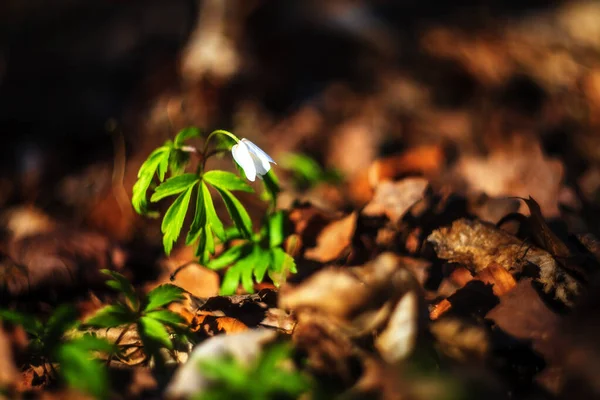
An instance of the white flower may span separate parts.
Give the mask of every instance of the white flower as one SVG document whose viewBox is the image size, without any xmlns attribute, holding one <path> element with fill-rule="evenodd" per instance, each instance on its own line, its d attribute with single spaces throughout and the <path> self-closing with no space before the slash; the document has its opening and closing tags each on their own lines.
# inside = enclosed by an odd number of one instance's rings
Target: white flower
<svg viewBox="0 0 600 400">
<path fill-rule="evenodd" d="M 257 146 L 250 141 L 244 138 L 232 147 L 232 154 L 235 161 L 240 165 L 249 181 L 255 181 L 255 177 L 258 176 L 261 180 L 263 175 L 267 174 L 271 167 L 270 163 L 276 164 L 273 159 Z"/>
</svg>

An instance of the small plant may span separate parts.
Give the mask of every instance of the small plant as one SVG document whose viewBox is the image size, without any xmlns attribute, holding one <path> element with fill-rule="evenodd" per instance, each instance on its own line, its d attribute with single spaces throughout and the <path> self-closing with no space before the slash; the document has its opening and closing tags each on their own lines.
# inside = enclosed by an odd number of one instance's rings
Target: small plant
<svg viewBox="0 0 600 400">
<path fill-rule="evenodd" d="M 293 177 L 295 186 L 301 188 L 310 188 L 322 182 L 336 184 L 340 183 L 342 179 L 340 172 L 334 169 L 325 169 L 321 167 L 317 161 L 305 154 L 297 153 L 286 153 L 282 158 L 282 167 L 290 171 Z"/>
<path fill-rule="evenodd" d="M 189 145 L 187 141 L 203 137 L 197 128 L 188 128 L 179 132 L 173 141 L 169 141 L 151 153 L 139 170 L 138 179 L 133 189 L 132 204 L 138 213 L 153 216 L 158 214 L 149 210 L 147 192 L 151 190 L 150 202 L 155 203 L 169 197 L 176 197 L 163 217 L 162 226 L 164 251 L 168 255 L 181 234 L 190 205 L 194 203 L 194 214 L 185 239 L 187 246 L 196 243 L 196 255 L 202 264 L 214 269 L 224 268 L 231 265 L 222 283 L 221 294 L 233 294 L 241 282 L 246 291 L 253 292 L 254 281 L 261 282 L 267 272 L 277 285 L 286 271 L 295 272 L 294 260 L 283 249 L 286 215 L 274 210 L 279 189 L 277 179 L 271 169 L 272 158 L 247 139 L 239 139 L 229 131 L 217 130 L 206 136 L 202 149 Z M 205 170 L 209 158 L 230 149 L 240 171 L 252 182 L 257 176 L 264 182 L 265 197 L 272 204 L 263 220 L 263 226 L 256 233 L 247 210 L 233 192 L 254 192 L 253 188 L 235 173 L 218 170 Z M 217 214 L 211 192 L 216 192 L 222 199 L 234 226 L 226 227 Z M 235 239 L 242 242 L 234 245 L 216 259 L 211 260 L 215 254 L 215 242 L 228 243 Z M 190 155 L 197 156 L 196 172 L 185 172 L 192 161 Z M 221 138 L 212 149 L 210 145 L 213 138 Z M 153 187 L 154 179 L 158 177 L 158 185 Z"/>
<path fill-rule="evenodd" d="M 94 352 L 113 353 L 114 346 L 104 340 L 88 334 L 75 338 L 66 338 L 64 333 L 77 327 L 79 323 L 77 319 L 77 313 L 73 306 L 63 305 L 58 307 L 45 323 L 28 314 L 7 310 L 0 310 L 0 319 L 23 327 L 30 339 L 28 347 L 29 363 L 33 366 L 42 366 L 46 376 L 53 378 L 60 378 L 69 386 L 91 395 L 99 399 L 106 399 L 109 394 L 108 376 L 104 365 L 92 357 Z M 58 372 L 55 367 L 55 363 L 59 365 Z"/>
<path fill-rule="evenodd" d="M 280 343 L 271 346 L 266 349 L 255 363 L 251 365 L 244 365 L 231 357 L 227 357 L 208 360 L 204 360 L 200 363 L 199 367 L 203 376 L 211 380 L 211 388 L 193 398 L 197 400 L 243 399 L 258 400 L 281 399 L 296 399 L 310 389 L 310 383 L 306 376 L 300 372 L 293 369 L 291 360 L 292 348 L 288 343 Z"/>
<path fill-rule="evenodd" d="M 146 355 L 157 357 L 161 348 L 173 349 L 170 331 L 177 330 L 183 330 L 184 319 L 178 314 L 165 308 L 172 303 L 181 301 L 185 299 L 184 290 L 174 285 L 168 284 L 161 285 L 152 290 L 140 301 L 133 287 L 123 275 L 113 271 L 103 270 L 102 272 L 113 278 L 107 281 L 107 285 L 121 293 L 123 298 L 115 304 L 106 306 L 98 311 L 84 323 L 88 326 L 100 328 L 112 328 L 124 326 L 123 334 L 135 326 L 142 342 Z M 114 345 L 119 345 L 120 337 Z"/>
</svg>

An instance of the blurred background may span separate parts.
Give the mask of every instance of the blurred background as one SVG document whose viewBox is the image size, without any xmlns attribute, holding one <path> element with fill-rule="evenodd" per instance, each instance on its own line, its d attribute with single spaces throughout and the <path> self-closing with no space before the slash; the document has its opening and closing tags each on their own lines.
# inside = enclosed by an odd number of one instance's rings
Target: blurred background
<svg viewBox="0 0 600 400">
<path fill-rule="evenodd" d="M 139 167 L 151 151 L 185 127 L 196 126 L 205 132 L 224 128 L 251 140 L 283 164 L 284 153 L 307 153 L 326 170 L 335 169 L 344 182 L 340 185 L 319 185 L 301 194 L 313 203 L 332 210 L 358 209 L 370 201 L 379 182 L 414 175 L 424 176 L 439 193 L 458 195 L 482 213 L 477 216 L 493 223 L 511 211 L 528 212 L 524 203 L 517 209 L 480 199 L 533 196 L 550 224 L 560 224 L 570 233 L 600 233 L 600 2 L 579 0 L 459 0 L 444 2 L 429 0 L 168 0 L 3 0 L 0 4 L 0 206 L 3 230 L 0 242 L 0 279 L 14 265 L 4 261 L 21 258 L 23 265 L 55 270 L 64 253 L 94 254 L 94 264 L 124 266 L 124 253 L 144 268 L 162 256 L 160 223 L 135 216 L 129 201 Z M 595 300 L 575 318 L 573 333 L 592 366 L 582 368 L 593 386 L 599 352 L 593 333 L 577 326 L 598 326 Z M 54 232 L 57 225 L 69 228 L 58 236 L 65 248 L 46 242 L 36 246 L 19 240 L 35 232 Z M 214 161 L 216 166 L 234 170 L 230 157 Z M 259 200 L 248 200 L 249 210 L 265 208 Z M 283 186 L 290 174 L 278 165 Z M 43 271 L 32 286 L 44 284 Z M 19 285 L 12 294 L 25 292 Z M 545 384 L 552 388 L 552 375 Z"/>
</svg>

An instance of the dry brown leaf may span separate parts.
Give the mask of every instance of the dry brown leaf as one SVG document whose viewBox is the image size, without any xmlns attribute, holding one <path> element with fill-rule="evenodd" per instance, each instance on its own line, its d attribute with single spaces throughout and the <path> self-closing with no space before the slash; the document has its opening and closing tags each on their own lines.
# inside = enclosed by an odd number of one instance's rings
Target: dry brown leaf
<svg viewBox="0 0 600 400">
<path fill-rule="evenodd" d="M 324 263 L 332 261 L 341 256 L 343 251 L 350 246 L 356 227 L 357 217 L 357 213 L 353 212 L 347 216 L 331 223 L 323 229 L 317 238 L 317 243 L 316 247 L 305 250 L 305 258 Z"/>
<path fill-rule="evenodd" d="M 393 223 L 398 223 L 407 211 L 417 202 L 423 198 L 426 189 L 428 185 L 428 181 L 423 178 L 408 178 L 397 182 L 381 182 L 377 187 L 374 197 L 368 205 L 363 209 L 362 214 L 369 216 L 375 216 L 386 215 Z"/>
<path fill-rule="evenodd" d="M 200 331 L 210 336 L 213 336 L 219 334 L 231 334 L 243 332 L 249 329 L 245 324 L 235 318 L 227 317 L 217 317 L 210 315 L 196 315 L 193 319 L 190 325 L 190 329 L 195 332 Z"/>
<path fill-rule="evenodd" d="M 556 339 L 560 334 L 559 330 L 560 319 L 558 315 L 550 310 L 533 287 L 531 279 L 522 279 L 513 290 L 500 298 L 500 303 L 485 316 L 492 320 L 503 330 L 516 338 L 530 340 L 534 349 L 543 355 L 548 365 L 536 380 L 542 381 L 545 387 L 556 393 L 560 382 L 557 378 L 556 370 L 561 360 L 561 348 L 557 344 Z M 553 377 L 548 380 L 544 377 Z"/>
<path fill-rule="evenodd" d="M 526 265 L 530 263 L 539 267 L 539 277 L 535 279 L 541 286 L 543 291 L 565 305 L 572 306 L 574 301 L 582 292 L 582 285 L 564 270 L 554 259 L 550 253 L 526 243 L 489 223 L 461 219 L 453 222 L 452 227 L 446 227 L 436 230 L 427 238 L 428 242 L 432 243 L 439 257 L 462 265 L 477 273 L 492 264 L 497 264 L 511 273 L 521 273 Z"/>
<path fill-rule="evenodd" d="M 527 199 L 523 199 L 527 205 L 530 212 L 529 223 L 533 236 L 534 241 L 538 246 L 552 254 L 553 256 L 561 258 L 568 258 L 571 254 L 569 248 L 565 245 L 563 241 L 558 238 L 550 228 L 543 217 L 540 207 L 536 201 L 531 196 Z"/>
<path fill-rule="evenodd" d="M 445 158 L 443 149 L 439 146 L 424 146 L 413 148 L 401 154 L 380 159 L 373 162 L 368 171 L 368 177 L 371 187 L 375 188 L 382 183 L 386 181 L 392 181 L 403 175 L 411 173 L 416 174 L 420 174 L 428 176 L 437 174 L 443 165 Z"/>
<path fill-rule="evenodd" d="M 492 197 L 511 196 L 526 198 L 531 195 L 537 199 L 544 216 L 551 217 L 559 215 L 558 205 L 557 201 L 564 175 L 564 168 L 562 162 L 557 159 L 548 158 L 544 155 L 540 143 L 516 135 L 508 145 L 495 147 L 487 157 L 463 156 L 457 166 L 458 174 L 464 178 L 472 190 L 483 192 Z"/>
</svg>

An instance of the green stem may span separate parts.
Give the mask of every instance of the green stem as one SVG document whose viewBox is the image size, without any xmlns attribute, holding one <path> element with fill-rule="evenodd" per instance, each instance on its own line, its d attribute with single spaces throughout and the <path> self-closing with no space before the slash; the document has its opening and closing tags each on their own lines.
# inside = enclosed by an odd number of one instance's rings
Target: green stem
<svg viewBox="0 0 600 400">
<path fill-rule="evenodd" d="M 199 175 L 204 169 L 205 164 L 209 156 L 216 154 L 216 153 L 207 154 L 209 143 L 213 136 L 218 134 L 222 134 L 227 136 L 233 139 L 237 143 L 241 140 L 235 135 L 227 131 L 223 130 L 216 130 L 211 132 L 207 138 L 205 142 L 204 147 L 202 153 L 202 161 L 198 169 Z"/>
</svg>

